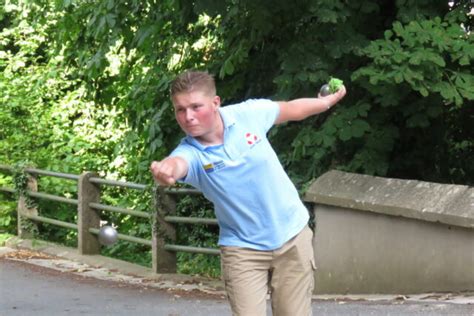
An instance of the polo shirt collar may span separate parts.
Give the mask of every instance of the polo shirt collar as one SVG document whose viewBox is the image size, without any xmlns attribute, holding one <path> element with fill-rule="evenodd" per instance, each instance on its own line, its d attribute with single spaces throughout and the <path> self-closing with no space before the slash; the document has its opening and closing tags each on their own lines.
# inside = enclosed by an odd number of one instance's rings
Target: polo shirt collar
<svg viewBox="0 0 474 316">
<path fill-rule="evenodd" d="M 220 108 L 218 109 L 223 121 L 224 126 L 224 130 L 225 130 L 232 126 L 236 123 L 235 117 L 233 115 L 232 116 L 230 111 L 224 111 L 222 107 L 218 107 Z"/>
</svg>

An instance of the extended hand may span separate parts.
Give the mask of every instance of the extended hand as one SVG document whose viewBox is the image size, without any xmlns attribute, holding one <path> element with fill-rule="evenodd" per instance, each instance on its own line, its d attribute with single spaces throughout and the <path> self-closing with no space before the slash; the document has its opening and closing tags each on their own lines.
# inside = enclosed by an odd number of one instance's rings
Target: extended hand
<svg viewBox="0 0 474 316">
<path fill-rule="evenodd" d="M 175 165 L 170 159 L 165 159 L 159 162 L 154 160 L 151 164 L 150 170 L 154 178 L 160 185 L 169 186 L 176 184 L 176 179 L 173 177 Z"/>
</svg>

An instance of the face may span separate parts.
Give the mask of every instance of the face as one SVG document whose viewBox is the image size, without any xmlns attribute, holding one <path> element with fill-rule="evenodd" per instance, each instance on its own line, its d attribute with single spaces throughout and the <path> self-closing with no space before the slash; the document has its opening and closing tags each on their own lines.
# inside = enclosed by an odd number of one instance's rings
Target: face
<svg viewBox="0 0 474 316">
<path fill-rule="evenodd" d="M 189 135 L 199 139 L 200 138 L 205 139 L 209 134 L 213 133 L 218 125 L 218 121 L 220 118 L 218 111 L 218 107 L 220 106 L 220 98 L 217 96 L 211 96 L 201 91 L 195 91 L 179 93 L 173 96 L 172 99 L 175 111 L 175 116 L 178 123 L 184 132 Z"/>
</svg>

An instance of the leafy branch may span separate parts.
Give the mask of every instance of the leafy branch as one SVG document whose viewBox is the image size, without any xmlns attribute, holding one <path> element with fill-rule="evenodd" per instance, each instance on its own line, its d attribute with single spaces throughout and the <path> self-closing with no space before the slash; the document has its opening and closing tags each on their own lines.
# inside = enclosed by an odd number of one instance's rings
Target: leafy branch
<svg viewBox="0 0 474 316">
<path fill-rule="evenodd" d="M 17 198 L 24 197 L 27 208 L 33 208 L 37 206 L 37 204 L 35 200 L 31 198 L 28 194 L 28 186 L 30 175 L 24 170 L 28 167 L 31 166 L 31 162 L 21 162 L 14 165 L 14 168 L 12 180 L 15 190 Z"/>
</svg>

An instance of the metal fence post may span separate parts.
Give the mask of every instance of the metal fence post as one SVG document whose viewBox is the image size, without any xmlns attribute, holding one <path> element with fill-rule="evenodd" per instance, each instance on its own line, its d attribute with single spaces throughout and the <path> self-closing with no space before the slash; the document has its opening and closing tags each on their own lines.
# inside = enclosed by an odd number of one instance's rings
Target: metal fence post
<svg viewBox="0 0 474 316">
<path fill-rule="evenodd" d="M 18 236 L 21 238 L 34 238 L 35 232 L 37 229 L 37 224 L 34 222 L 26 218 L 27 215 L 31 215 L 38 216 L 38 210 L 36 206 L 29 205 L 28 197 L 22 194 L 19 197 L 17 208 L 17 212 Z M 27 190 L 38 192 L 38 187 L 37 180 L 35 176 L 28 174 Z"/>
<path fill-rule="evenodd" d="M 100 217 L 97 211 L 96 211 L 89 206 L 89 203 L 94 202 L 98 203 L 100 199 L 100 187 L 88 181 L 92 177 L 97 177 L 97 174 L 90 172 L 85 172 L 80 175 L 78 183 L 78 249 L 80 254 L 84 254 L 91 255 L 100 253 L 100 245 L 97 236 L 89 232 L 89 228 L 100 228 Z"/>
<path fill-rule="evenodd" d="M 173 243 L 176 239 L 176 231 L 173 225 L 165 221 L 164 217 L 175 213 L 176 207 L 176 201 L 169 195 L 165 193 L 163 187 L 155 187 L 153 194 L 154 208 L 152 234 L 152 268 L 154 273 L 172 273 L 176 272 L 176 253 L 165 249 L 165 243 Z"/>
</svg>

